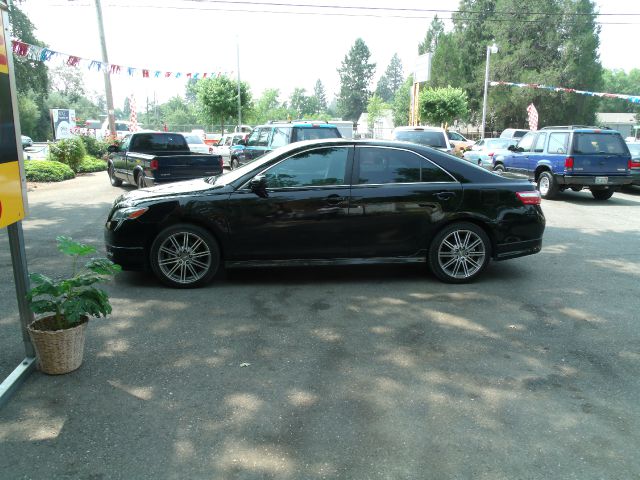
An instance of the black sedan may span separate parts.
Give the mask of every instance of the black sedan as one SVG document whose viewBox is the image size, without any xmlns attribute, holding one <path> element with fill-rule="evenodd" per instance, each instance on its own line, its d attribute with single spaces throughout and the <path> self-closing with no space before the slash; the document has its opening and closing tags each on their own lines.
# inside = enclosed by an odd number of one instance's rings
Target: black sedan
<svg viewBox="0 0 640 480">
<path fill-rule="evenodd" d="M 501 260 L 540 252 L 545 222 L 538 193 L 529 181 L 506 178 L 431 148 L 409 143 L 333 139 L 296 143 L 276 150 L 255 161 L 222 176 L 171 184 L 128 192 L 116 199 L 106 222 L 105 235 L 107 255 L 127 270 L 151 269 L 164 284 L 173 287 L 198 287 L 210 281 L 223 264 L 227 267 L 426 262 L 436 277 L 445 282 L 460 283 L 473 280 L 483 271 L 490 259 Z"/>
</svg>

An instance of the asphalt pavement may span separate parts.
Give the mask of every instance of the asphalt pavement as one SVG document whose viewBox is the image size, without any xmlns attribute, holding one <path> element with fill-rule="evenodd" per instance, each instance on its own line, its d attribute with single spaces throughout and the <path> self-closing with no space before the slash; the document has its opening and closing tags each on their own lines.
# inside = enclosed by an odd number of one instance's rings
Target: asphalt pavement
<svg viewBox="0 0 640 480">
<path fill-rule="evenodd" d="M 640 270 L 640 188 L 596 203 L 588 192 L 569 192 L 543 204 L 548 223 L 541 254 L 492 264 L 477 283 L 459 286 L 443 285 L 421 267 L 383 266 L 228 271 L 205 289 L 173 290 L 162 287 L 150 274 L 123 272 L 107 287 L 115 310 L 109 319 L 90 321 L 83 367 L 63 377 L 34 373 L 0 412 L 0 478 L 5 479 L 608 479 L 640 479 L 640 338 L 638 326 Z M 63 234 L 102 247 L 102 227 L 113 198 L 130 187 L 112 188 L 104 172 L 57 184 L 29 186 L 30 213 L 24 225 L 29 270 L 52 274 L 63 268 L 63 258 L 55 253 L 55 236 Z M 24 358 L 6 232 L 0 232 L 0 375 L 3 379 Z"/>
</svg>

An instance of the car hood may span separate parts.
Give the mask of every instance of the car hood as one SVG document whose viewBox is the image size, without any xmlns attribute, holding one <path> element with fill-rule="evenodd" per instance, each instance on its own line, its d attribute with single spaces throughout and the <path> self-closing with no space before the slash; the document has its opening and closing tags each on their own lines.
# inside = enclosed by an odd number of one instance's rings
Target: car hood
<svg viewBox="0 0 640 480">
<path fill-rule="evenodd" d="M 115 200 L 114 204 L 120 207 L 132 206 L 137 205 L 146 201 L 198 193 L 210 190 L 223 190 L 227 185 L 213 185 L 207 182 L 203 179 L 192 180 L 170 183 L 147 188 L 139 189 L 128 192 L 122 195 Z"/>
</svg>

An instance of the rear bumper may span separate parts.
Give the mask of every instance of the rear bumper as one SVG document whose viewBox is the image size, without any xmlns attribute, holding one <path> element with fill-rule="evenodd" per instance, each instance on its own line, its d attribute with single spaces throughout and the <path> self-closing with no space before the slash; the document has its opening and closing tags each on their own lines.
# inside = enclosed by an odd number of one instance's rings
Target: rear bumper
<svg viewBox="0 0 640 480">
<path fill-rule="evenodd" d="M 621 186 L 631 184 L 634 178 L 630 175 L 620 176 L 622 175 L 614 176 L 601 175 L 608 178 L 606 183 L 596 183 L 596 178 L 600 178 L 600 176 L 592 175 L 594 176 L 582 176 L 560 175 L 556 175 L 555 177 L 559 185 L 572 185 L 595 186 L 601 187 L 612 186 Z"/>
<path fill-rule="evenodd" d="M 523 241 L 497 245 L 493 256 L 494 260 L 504 260 L 529 255 L 538 253 L 541 251 L 542 243 L 542 237 L 532 240 Z"/>
</svg>

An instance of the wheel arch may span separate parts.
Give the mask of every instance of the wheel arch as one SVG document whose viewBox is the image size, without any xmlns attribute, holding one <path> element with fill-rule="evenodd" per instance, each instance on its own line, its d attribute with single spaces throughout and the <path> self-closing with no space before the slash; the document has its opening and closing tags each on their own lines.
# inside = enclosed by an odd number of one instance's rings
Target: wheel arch
<svg viewBox="0 0 640 480">
<path fill-rule="evenodd" d="M 552 173 L 550 166 L 545 164 L 542 164 L 537 166 L 534 172 L 534 180 L 537 182 L 541 173 L 544 171 L 549 171 L 547 172 Z"/>
</svg>

